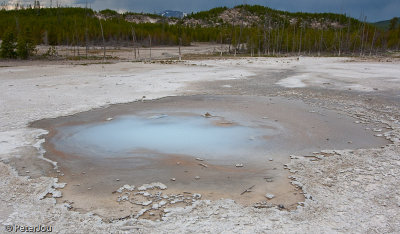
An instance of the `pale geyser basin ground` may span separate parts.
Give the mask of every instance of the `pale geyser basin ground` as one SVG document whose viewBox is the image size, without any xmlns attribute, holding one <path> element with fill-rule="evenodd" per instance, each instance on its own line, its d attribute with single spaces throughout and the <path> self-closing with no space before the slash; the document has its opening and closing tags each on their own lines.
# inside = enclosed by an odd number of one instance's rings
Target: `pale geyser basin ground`
<svg viewBox="0 0 400 234">
<path fill-rule="evenodd" d="M 61 200 L 71 201 L 75 210 L 93 211 L 103 217 L 112 219 L 124 217 L 138 211 L 141 206 L 118 204 L 114 192 L 125 184 L 140 186 L 147 183 L 160 182 L 167 185 L 169 193 L 182 194 L 186 192 L 202 194 L 202 199 L 216 200 L 222 198 L 232 199 L 244 205 L 253 205 L 260 202 L 266 202 L 292 209 L 305 199 L 301 191 L 290 183 L 289 173 L 284 166 L 290 159 L 289 155 L 311 155 L 324 149 L 353 149 L 385 145 L 388 141 L 376 137 L 353 119 L 336 112 L 310 106 L 300 101 L 274 97 L 228 96 L 185 96 L 181 97 L 170 97 L 157 100 L 115 105 L 105 108 L 54 119 L 47 119 L 36 122 L 31 126 L 50 130 L 45 143 L 46 157 L 57 162 L 63 175 L 59 180 L 66 183 Z M 265 194 L 275 195 L 274 199 L 266 199 Z M 241 194 L 247 189 L 253 186 L 252 192 Z M 207 119 L 206 113 L 212 114 Z M 55 171 L 48 171 L 51 176 Z"/>
<path fill-rule="evenodd" d="M 17 61 L 0 68 L 0 159 L 0 224 L 50 224 L 59 233 L 120 233 L 143 232 L 154 233 L 177 232 L 249 232 L 294 233 L 298 232 L 339 233 L 398 233 L 400 225 L 399 144 L 400 129 L 399 124 L 400 71 L 399 60 L 387 59 L 327 58 L 303 57 L 299 60 L 295 58 L 248 58 L 189 61 L 179 65 L 169 65 L 134 63 L 96 64 L 87 66 L 28 62 L 23 65 Z M 394 142 L 381 148 L 368 147 L 357 150 L 337 150 L 328 156 L 316 161 L 312 158 L 301 158 L 289 160 L 290 175 L 302 186 L 304 193 L 313 197 L 305 199 L 305 206 L 289 212 L 275 208 L 263 209 L 243 206 L 228 199 L 213 201 L 202 200 L 185 209 L 177 208 L 172 210 L 158 222 L 140 219 L 126 219 L 108 223 L 101 220 L 97 211 L 85 212 L 75 212 L 66 208 L 67 199 L 59 198 L 56 204 L 54 198 L 45 195 L 49 193 L 57 194 L 59 186 L 55 180 L 61 175 L 56 173 L 51 178 L 35 172 L 46 162 L 41 160 L 40 139 L 36 138 L 45 131 L 26 127 L 31 121 L 68 115 L 115 103 L 123 103 L 139 100 L 144 94 L 149 100 L 170 95 L 190 95 L 198 93 L 270 96 L 284 96 L 331 109 L 343 110 L 361 122 L 365 121 L 384 131 L 373 134 L 381 134 Z M 308 73 L 309 79 L 302 81 L 307 87 L 297 88 L 283 88 L 287 85 L 276 84 L 279 80 L 299 76 Z M 93 192 L 89 197 L 82 193 L 82 201 L 91 202 L 102 197 Z M 114 203 L 109 206 L 109 213 L 124 208 Z M 383 123 L 389 125 L 388 129 L 384 126 L 377 126 Z M 202 83 L 191 86 L 196 80 Z M 204 81 L 211 81 L 205 88 Z M 82 183 L 77 180 L 72 186 Z"/>
</svg>

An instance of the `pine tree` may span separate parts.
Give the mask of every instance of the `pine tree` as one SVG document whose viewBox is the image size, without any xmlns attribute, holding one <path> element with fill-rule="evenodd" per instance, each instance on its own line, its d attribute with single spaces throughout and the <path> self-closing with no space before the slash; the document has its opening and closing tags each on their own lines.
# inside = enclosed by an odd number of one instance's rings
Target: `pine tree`
<svg viewBox="0 0 400 234">
<path fill-rule="evenodd" d="M 9 31 L 4 34 L 2 43 L 0 49 L 0 57 L 5 58 L 16 58 L 16 54 L 15 50 L 16 46 L 14 33 L 10 31 Z"/>
<path fill-rule="evenodd" d="M 24 59 L 28 59 L 29 56 L 31 56 L 35 48 L 32 42 L 24 36 L 23 35 L 19 35 L 18 38 L 16 48 L 16 54 L 19 58 Z"/>
</svg>

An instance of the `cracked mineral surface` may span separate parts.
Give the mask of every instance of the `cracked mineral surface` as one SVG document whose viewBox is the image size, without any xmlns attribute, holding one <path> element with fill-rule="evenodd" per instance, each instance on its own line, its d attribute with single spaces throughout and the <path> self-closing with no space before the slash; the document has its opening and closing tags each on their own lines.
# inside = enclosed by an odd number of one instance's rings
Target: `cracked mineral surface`
<svg viewBox="0 0 400 234">
<path fill-rule="evenodd" d="M 42 224 L 51 225 L 58 233 L 128 232 L 252 232 L 381 233 L 400 233 L 400 162 L 400 60 L 392 59 L 381 62 L 376 59 L 332 58 L 245 58 L 239 59 L 187 61 L 182 64 L 163 65 L 159 64 L 123 63 L 82 66 L 57 64 L 53 65 L 0 67 L 0 74 L 0 193 L 0 221 L 2 225 L 17 224 L 21 225 Z M 345 118 L 354 118 L 353 125 L 359 125 L 379 139 L 387 141 L 384 145 L 373 147 L 352 148 L 357 139 L 345 139 L 350 149 L 325 148 L 308 155 L 297 153 L 287 156 L 286 168 L 290 174 L 290 181 L 301 189 L 304 199 L 295 210 L 287 210 L 283 204 L 271 205 L 263 193 L 265 201 L 247 207 L 230 199 L 209 200 L 197 194 L 175 194 L 159 187 L 143 191 L 138 190 L 143 184 L 131 184 L 117 192 L 124 184 L 115 188 L 113 203 L 141 203 L 142 208 L 119 219 L 106 220 L 98 214 L 100 210 L 75 210 L 75 204 L 63 198 L 63 190 L 70 186 L 92 188 L 83 183 L 61 185 L 64 171 L 60 170 L 57 162 L 43 157 L 43 135 L 47 131 L 27 127 L 31 122 L 47 118 L 56 118 L 118 103 L 126 103 L 143 99 L 150 100 L 163 97 L 187 95 L 226 95 L 260 97 L 278 97 L 301 101 L 310 106 L 309 114 L 321 115 L 319 108 L 337 112 Z M 162 208 L 167 204 L 175 201 L 176 207 Z M 90 173 L 89 167 L 85 174 L 81 171 L 79 175 L 83 177 Z M 330 142 L 334 138 L 327 136 L 323 140 Z M 270 183 L 271 178 L 265 177 L 265 183 Z M 233 167 L 243 162 L 233 162 Z M 279 119 L 271 119 L 279 124 Z M 44 173 L 53 170 L 53 174 Z"/>
</svg>

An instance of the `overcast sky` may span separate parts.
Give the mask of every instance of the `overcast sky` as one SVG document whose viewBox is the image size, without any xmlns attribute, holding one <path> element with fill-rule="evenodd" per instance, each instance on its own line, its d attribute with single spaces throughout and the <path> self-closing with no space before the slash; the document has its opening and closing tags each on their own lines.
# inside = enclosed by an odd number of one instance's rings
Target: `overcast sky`
<svg viewBox="0 0 400 234">
<path fill-rule="evenodd" d="M 267 6 L 271 8 L 295 12 L 301 11 L 304 12 L 326 12 L 345 13 L 357 19 L 363 14 L 370 22 L 390 19 L 396 16 L 400 18 L 400 0 L 246 0 L 159 0 L 87 0 L 91 7 L 97 10 L 106 9 L 122 10 L 138 12 L 160 12 L 164 10 L 174 10 L 183 11 L 188 13 L 210 9 L 219 6 L 226 6 L 230 7 L 241 4 L 255 4 Z M 54 6 L 57 1 L 63 5 L 68 5 L 85 4 L 86 0 L 52 0 Z M 49 4 L 51 0 L 38 0 L 43 4 Z M 33 2 L 33 0 L 11 0 L 22 2 Z"/>
</svg>

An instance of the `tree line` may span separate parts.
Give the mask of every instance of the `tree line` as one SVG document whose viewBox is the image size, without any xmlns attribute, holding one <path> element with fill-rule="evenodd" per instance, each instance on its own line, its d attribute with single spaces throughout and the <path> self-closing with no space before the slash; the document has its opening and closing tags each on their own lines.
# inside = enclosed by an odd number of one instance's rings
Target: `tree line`
<svg viewBox="0 0 400 234">
<path fill-rule="evenodd" d="M 231 54 L 248 53 L 262 55 L 275 55 L 285 53 L 307 54 L 326 53 L 340 55 L 348 54 L 359 55 L 368 55 L 386 51 L 392 49 L 399 49 L 400 43 L 400 26 L 397 20 L 393 20 L 388 31 L 381 30 L 367 22 L 353 19 L 344 15 L 332 14 L 291 13 L 276 11 L 265 7 L 244 5 L 237 7 L 259 17 L 259 21 L 250 25 L 225 23 L 217 17 L 228 8 L 218 8 L 190 15 L 186 19 L 178 20 L 174 24 L 170 24 L 168 19 L 158 16 L 157 23 L 137 23 L 129 22 L 124 18 L 128 14 L 138 14 L 134 13 L 119 14 L 111 9 L 97 12 L 87 8 L 42 8 L 7 11 L 0 11 L 0 36 L 2 43 L 0 53 L 1 57 L 12 58 L 18 57 L 27 58 L 33 53 L 35 46 L 39 44 L 50 45 L 83 46 L 94 45 L 118 45 L 134 47 L 156 45 L 189 45 L 193 42 L 211 42 L 231 45 L 229 50 Z M 210 25 L 188 25 L 184 21 L 192 18 L 212 20 L 218 23 Z"/>
</svg>

